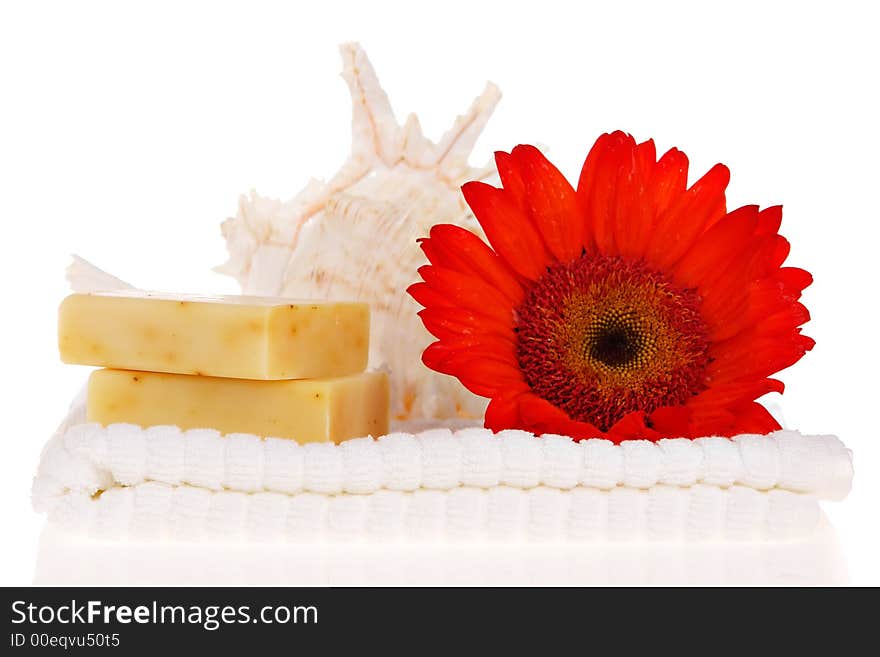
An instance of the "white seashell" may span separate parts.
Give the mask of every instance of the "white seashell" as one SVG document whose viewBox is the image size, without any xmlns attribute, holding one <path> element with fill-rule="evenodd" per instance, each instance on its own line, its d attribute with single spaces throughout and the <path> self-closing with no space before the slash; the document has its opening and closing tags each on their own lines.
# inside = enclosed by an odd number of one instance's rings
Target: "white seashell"
<svg viewBox="0 0 880 657">
<path fill-rule="evenodd" d="M 66 278 L 72 290 L 79 293 L 106 292 L 133 288 L 134 287 L 104 271 L 82 258 L 74 254 L 72 261 L 66 270 Z"/>
<path fill-rule="evenodd" d="M 348 160 L 329 182 L 313 180 L 295 197 L 286 202 L 261 197 L 255 193 L 240 198 L 237 216 L 224 222 L 222 228 L 231 258 L 218 271 L 237 277 L 245 294 L 332 299 L 356 299 L 370 303 L 372 314 L 370 367 L 389 369 L 392 385 L 392 416 L 401 419 L 482 417 L 486 401 L 468 392 L 456 379 L 430 371 L 421 363 L 421 353 L 432 340 L 417 315 L 420 306 L 404 292 L 417 278 L 417 268 L 428 262 L 416 243 L 437 223 L 453 223 L 483 235 L 460 194 L 460 185 L 469 180 L 484 179 L 494 174 L 494 167 L 472 168 L 467 160 L 501 93 L 490 82 L 469 109 L 436 144 L 425 138 L 414 114 L 400 125 L 364 51 L 354 43 L 341 46 L 345 77 L 353 100 L 352 152 Z"/>
</svg>

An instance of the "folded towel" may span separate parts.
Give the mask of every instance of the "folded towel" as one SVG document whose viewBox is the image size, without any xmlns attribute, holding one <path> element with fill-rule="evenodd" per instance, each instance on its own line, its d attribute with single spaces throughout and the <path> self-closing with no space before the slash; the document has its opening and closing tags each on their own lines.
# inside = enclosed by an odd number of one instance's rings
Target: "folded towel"
<svg viewBox="0 0 880 657">
<path fill-rule="evenodd" d="M 726 540 L 745 541 L 792 538 L 812 531 L 822 517 L 815 497 L 782 490 L 759 491 L 742 486 L 720 487 L 698 484 L 685 488 L 658 484 L 648 489 L 616 488 L 607 491 L 582 487 L 565 490 L 542 486 L 526 489 L 502 485 L 486 488 L 460 487 L 447 490 L 419 489 L 412 492 L 381 490 L 368 495 L 303 493 L 292 495 L 268 492 L 248 493 L 151 482 L 133 486 L 111 488 L 95 499 L 84 493 L 70 493 L 61 497 L 49 514 L 50 522 L 66 530 L 108 540 L 240 541 L 266 542 L 521 541 L 687 541 Z"/>
<path fill-rule="evenodd" d="M 437 428 L 332 443 L 299 444 L 291 440 L 245 434 L 222 435 L 213 429 L 182 430 L 169 426 L 143 428 L 128 424 L 100 425 L 83 422 L 80 401 L 44 450 L 32 490 L 33 506 L 66 528 L 111 537 L 283 541 L 391 539 L 436 540 L 474 539 L 505 540 L 708 540 L 720 537 L 744 539 L 790 536 L 808 530 L 819 520 L 818 499 L 843 499 L 852 484 L 852 453 L 834 436 L 805 436 L 791 430 L 768 435 L 622 442 L 619 446 L 600 438 L 578 442 L 564 436 L 535 436 L 522 431 L 491 432 L 481 428 Z"/>
<path fill-rule="evenodd" d="M 563 489 L 585 486 L 606 490 L 620 486 L 645 490 L 656 485 L 689 486 L 699 483 L 725 487 L 737 484 L 759 490 L 782 489 L 834 500 L 844 498 L 852 482 L 851 453 L 834 436 L 804 436 L 792 431 L 779 431 L 768 436 L 741 435 L 734 438 L 669 439 L 656 442 L 627 440 L 619 445 L 603 440 L 574 441 L 562 436 L 536 437 L 521 431 L 503 431 L 494 435 L 486 429 L 429 430 L 416 434 L 397 433 L 377 438 L 360 438 L 338 444 L 320 443 L 302 445 L 290 440 L 239 434 L 222 435 L 211 429 L 180 430 L 175 427 L 140 427 L 118 423 L 105 428 L 95 424 L 75 424 L 53 438 L 42 459 L 34 489 L 34 502 L 39 509 L 50 507 L 52 498 L 70 491 L 93 493 L 107 487 L 109 481 L 126 487 L 152 481 L 217 490 L 227 489 L 245 492 L 365 494 L 383 490 L 451 489 L 461 486 L 485 488 L 501 485 L 525 489 L 541 486 Z"/>
</svg>

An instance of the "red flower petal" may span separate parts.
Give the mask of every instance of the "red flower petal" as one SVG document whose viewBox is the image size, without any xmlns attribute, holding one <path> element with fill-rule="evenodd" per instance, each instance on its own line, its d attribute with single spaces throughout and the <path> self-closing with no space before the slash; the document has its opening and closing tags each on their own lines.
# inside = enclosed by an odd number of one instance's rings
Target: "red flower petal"
<svg viewBox="0 0 880 657">
<path fill-rule="evenodd" d="M 421 310 L 418 314 L 426 328 L 430 333 L 439 339 L 454 339 L 467 336 L 503 341 L 510 344 L 514 343 L 514 335 L 508 326 L 484 315 L 477 314 L 465 308 L 441 308 L 434 307 Z"/>
<path fill-rule="evenodd" d="M 664 437 L 658 432 L 650 428 L 646 424 L 646 413 L 643 411 L 635 411 L 626 415 L 611 427 L 607 434 L 607 438 L 617 443 L 627 440 L 647 440 L 656 441 Z"/>
<path fill-rule="evenodd" d="M 777 234 L 781 225 L 782 217 L 782 205 L 766 207 L 760 214 L 761 219 L 757 233 L 759 235 L 769 234 L 773 235 Z"/>
<path fill-rule="evenodd" d="M 721 435 L 732 436 L 745 433 L 766 434 L 782 429 L 780 425 L 764 407 L 758 402 L 750 401 L 732 409 L 733 421 Z"/>
<path fill-rule="evenodd" d="M 692 423 L 693 415 L 692 409 L 687 406 L 678 406 L 674 407 L 661 407 L 650 414 L 649 419 L 650 426 L 658 433 L 663 436 L 672 437 L 692 437 L 693 431 Z"/>
<path fill-rule="evenodd" d="M 686 191 L 689 162 L 687 156 L 677 149 L 673 148 L 666 152 L 659 160 L 649 183 L 649 192 L 645 195 L 653 200 L 658 218 L 669 209 L 674 201 Z"/>
<path fill-rule="evenodd" d="M 489 429 L 496 432 L 507 429 L 519 427 L 522 422 L 519 416 L 517 399 L 521 393 L 516 394 L 508 393 L 506 394 L 502 393 L 492 397 L 487 407 L 484 418 L 484 426 Z"/>
<path fill-rule="evenodd" d="M 638 259 L 642 256 L 657 216 L 654 205 L 654 199 L 648 186 L 656 167 L 656 150 L 653 140 L 649 140 L 636 146 L 631 155 L 631 163 L 628 171 L 622 171 L 627 175 L 618 183 L 617 196 L 617 205 L 613 225 L 614 239 L 619 255 L 627 258 Z"/>
<path fill-rule="evenodd" d="M 525 185 L 518 169 L 514 164 L 511 154 L 501 151 L 495 151 L 495 157 L 496 167 L 504 190 L 517 205 L 524 209 L 526 208 L 526 196 Z"/>
<path fill-rule="evenodd" d="M 562 411 L 545 400 L 529 392 L 518 397 L 518 413 L 521 420 L 519 427 L 539 435 L 546 434 L 557 434 L 569 436 L 577 440 L 600 437 L 604 434 L 590 423 L 573 420 Z"/>
<path fill-rule="evenodd" d="M 703 290 L 712 285 L 716 279 L 724 276 L 735 259 L 749 249 L 758 223 L 757 206 L 747 206 L 729 213 L 704 233 L 674 267 L 675 277 L 686 287 L 693 287 Z"/>
<path fill-rule="evenodd" d="M 407 289 L 407 293 L 415 300 L 424 307 L 441 308 L 457 308 L 455 301 L 423 282 L 411 284 Z"/>
<path fill-rule="evenodd" d="M 618 180 L 626 174 L 626 166 L 632 162 L 632 152 L 635 147 L 635 142 L 632 137 L 622 132 L 618 131 L 600 136 L 585 160 L 578 183 L 577 192 L 585 211 L 587 226 L 587 235 L 593 238 L 589 241 L 601 253 L 609 254 L 616 253 L 615 235 L 616 219 L 615 203 Z"/>
<path fill-rule="evenodd" d="M 518 273 L 528 279 L 535 280 L 541 276 L 552 259 L 538 231 L 527 216 L 525 211 L 517 205 L 503 191 L 481 182 L 468 182 L 462 188 L 465 199 L 483 228 L 490 243 L 496 252 Z"/>
<path fill-rule="evenodd" d="M 514 148 L 511 154 L 511 163 L 517 170 L 524 187 L 524 203 L 551 253 L 560 261 L 570 260 L 581 255 L 583 243 L 583 219 L 575 191 L 565 178 L 543 155 L 537 148 L 527 145 L 521 145 Z"/>
<path fill-rule="evenodd" d="M 420 241 L 422 249 L 433 264 L 480 277 L 500 291 L 514 305 L 519 305 L 523 297 L 523 290 L 514 273 L 479 237 L 467 230 L 458 226 L 449 224 L 441 224 L 433 227 L 430 232 L 430 238 L 424 238 Z"/>
<path fill-rule="evenodd" d="M 733 413 L 729 408 L 722 406 L 708 406 L 704 407 L 692 407 L 692 435 L 688 437 L 719 436 L 730 436 L 729 430 L 733 425 L 735 418 Z"/>
<path fill-rule="evenodd" d="M 512 325 L 513 319 L 513 314 L 511 306 L 499 292 L 482 279 L 452 270 L 429 265 L 419 267 L 418 272 L 431 289 L 451 300 L 456 305 L 469 309 L 474 312 L 495 318 L 506 325 Z"/>
<path fill-rule="evenodd" d="M 714 385 L 695 397 L 688 405 L 692 409 L 710 406 L 726 406 L 741 403 L 745 400 L 750 401 L 771 392 L 783 393 L 785 385 L 780 381 L 773 379 L 758 379 L 724 384 Z"/>
<path fill-rule="evenodd" d="M 442 373 L 459 377 L 467 368 L 472 361 L 482 359 L 495 361 L 517 372 L 520 381 L 521 374 L 515 364 L 515 359 L 509 354 L 509 350 L 478 340 L 461 340 L 456 342 L 446 341 L 438 341 L 429 345 L 422 354 L 422 361 L 429 368 Z M 487 379 L 483 382 L 494 389 L 491 379 Z"/>
<path fill-rule="evenodd" d="M 463 354 L 446 363 L 448 367 L 455 370 L 455 374 L 464 385 L 473 392 L 485 396 L 493 396 L 500 391 L 506 392 L 527 391 L 528 387 L 523 378 L 520 370 L 509 363 L 489 358 Z"/>
<path fill-rule="evenodd" d="M 746 283 L 741 276 L 731 275 L 726 279 L 722 279 L 721 283 L 726 283 L 726 287 L 717 284 L 711 295 L 704 296 L 703 313 L 712 328 L 710 336 L 714 342 L 722 342 L 744 331 L 758 329 L 765 334 L 783 330 L 789 331 L 810 320 L 809 312 L 803 305 L 793 300 L 800 296 L 800 290 L 786 290 L 783 284 L 772 277 Z"/>
<path fill-rule="evenodd" d="M 684 255 L 704 231 L 723 217 L 726 211 L 725 190 L 730 178 L 729 170 L 724 165 L 718 164 L 711 169 L 684 194 L 679 197 L 657 221 L 654 239 L 646 250 L 646 257 L 651 264 L 662 271 L 666 271 Z"/>
<path fill-rule="evenodd" d="M 787 297 L 795 300 L 800 298 L 802 290 L 809 286 L 813 280 L 812 275 L 808 272 L 802 269 L 787 267 L 779 269 L 772 277 L 783 285 Z"/>
<path fill-rule="evenodd" d="M 764 336 L 756 330 L 741 333 L 731 339 L 710 348 L 710 353 L 715 360 L 710 363 L 707 373 L 714 385 L 750 378 L 763 378 L 795 363 L 815 344 L 813 340 L 798 333 L 791 335 L 787 340 L 777 336 Z"/>
</svg>

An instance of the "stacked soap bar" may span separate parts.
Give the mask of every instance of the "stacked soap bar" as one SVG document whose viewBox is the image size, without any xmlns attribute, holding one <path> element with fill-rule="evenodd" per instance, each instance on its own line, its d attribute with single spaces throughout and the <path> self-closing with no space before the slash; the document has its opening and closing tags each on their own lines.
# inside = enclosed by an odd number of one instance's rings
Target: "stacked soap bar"
<svg viewBox="0 0 880 657">
<path fill-rule="evenodd" d="M 294 302 L 273 298 L 241 296 L 209 297 L 125 293 L 74 294 L 63 301 L 59 316 L 59 348 L 63 362 L 105 367 L 92 373 L 88 388 L 87 419 L 103 424 L 126 422 L 148 426 L 168 423 L 183 428 L 213 427 L 225 433 L 237 432 L 291 438 L 301 442 L 340 441 L 355 437 L 388 433 L 388 382 L 385 373 L 364 372 L 368 360 L 369 314 L 367 304 L 342 302 Z"/>
</svg>

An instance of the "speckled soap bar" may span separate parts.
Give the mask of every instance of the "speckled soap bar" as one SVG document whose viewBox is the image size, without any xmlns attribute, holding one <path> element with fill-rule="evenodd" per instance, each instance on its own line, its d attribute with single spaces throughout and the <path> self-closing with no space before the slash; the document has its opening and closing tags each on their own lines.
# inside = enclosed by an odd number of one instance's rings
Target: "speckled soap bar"
<svg viewBox="0 0 880 657">
<path fill-rule="evenodd" d="M 118 293 L 74 294 L 64 299 L 59 312 L 59 349 L 63 362 L 121 369 L 259 380 L 335 377 L 362 372 L 367 365 L 369 337 L 369 308 L 364 303 L 302 301 L 246 296 L 209 297 L 127 292 Z"/>
<path fill-rule="evenodd" d="M 389 411 L 388 376 L 382 372 L 368 372 L 342 377 L 301 380 L 262 381 L 121 370 L 102 369 L 91 373 L 87 398 L 87 420 L 105 425 L 127 423 L 143 426 L 174 425 L 182 429 L 211 428 L 223 433 L 243 433 L 293 439 L 299 442 L 336 442 L 369 435 L 380 436 L 388 433 Z"/>
</svg>

